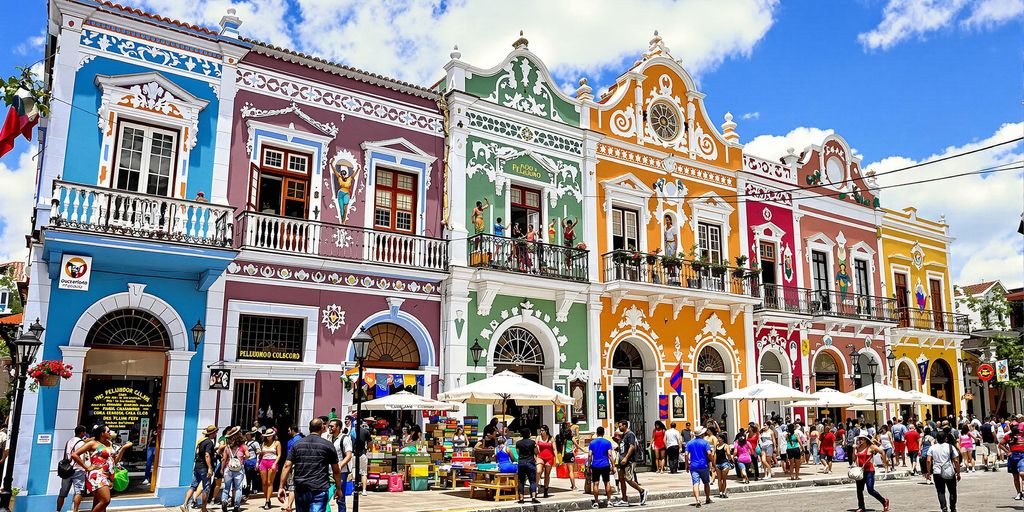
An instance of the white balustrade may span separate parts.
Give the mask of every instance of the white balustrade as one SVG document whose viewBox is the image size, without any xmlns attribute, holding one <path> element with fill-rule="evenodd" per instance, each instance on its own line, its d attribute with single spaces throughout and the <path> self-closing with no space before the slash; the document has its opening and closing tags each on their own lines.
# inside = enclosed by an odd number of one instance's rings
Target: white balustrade
<svg viewBox="0 0 1024 512">
<path fill-rule="evenodd" d="M 50 224 L 54 227 L 210 246 L 228 246 L 232 238 L 232 209 L 226 206 L 138 193 L 108 188 L 91 186 L 55 180 L 50 219 Z"/>
</svg>

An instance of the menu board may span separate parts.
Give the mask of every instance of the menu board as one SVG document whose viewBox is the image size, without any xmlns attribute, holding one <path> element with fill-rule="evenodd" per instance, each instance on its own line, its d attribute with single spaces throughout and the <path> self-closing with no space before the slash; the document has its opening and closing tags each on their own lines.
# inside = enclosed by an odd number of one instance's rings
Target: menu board
<svg viewBox="0 0 1024 512">
<path fill-rule="evenodd" d="M 89 382 L 86 392 L 83 416 L 92 420 L 87 423 L 104 424 L 116 431 L 127 429 L 136 430 L 141 429 L 140 420 L 145 418 L 148 425 L 155 418 L 156 406 L 156 398 L 150 392 L 148 383 L 144 381 L 124 381 L 111 380 Z"/>
</svg>

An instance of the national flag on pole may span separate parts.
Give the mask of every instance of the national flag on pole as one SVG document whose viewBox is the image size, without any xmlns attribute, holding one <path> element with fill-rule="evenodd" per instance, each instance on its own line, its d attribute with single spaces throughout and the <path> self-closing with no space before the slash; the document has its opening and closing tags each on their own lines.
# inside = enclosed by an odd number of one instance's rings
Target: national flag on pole
<svg viewBox="0 0 1024 512">
<path fill-rule="evenodd" d="M 659 395 L 659 418 L 662 420 L 667 420 L 669 416 L 668 414 L 669 408 L 669 400 L 668 395 L 663 395 Z"/>
<path fill-rule="evenodd" d="M 419 388 L 420 387 L 424 386 L 424 375 L 416 375 L 416 384 Z"/>
<path fill-rule="evenodd" d="M 670 377 L 670 385 L 676 392 L 676 393 L 681 395 L 682 391 L 683 373 L 681 365 L 677 365 L 673 371 Z"/>
<path fill-rule="evenodd" d="M 345 371 L 343 376 L 350 381 L 355 382 L 358 378 L 358 374 L 359 370 L 358 366 L 352 368 Z"/>
<path fill-rule="evenodd" d="M 34 99 L 28 90 L 21 88 L 16 94 L 0 130 L 0 157 L 12 150 L 19 135 L 25 136 L 26 140 L 31 140 L 32 130 L 38 121 L 38 110 Z"/>
</svg>

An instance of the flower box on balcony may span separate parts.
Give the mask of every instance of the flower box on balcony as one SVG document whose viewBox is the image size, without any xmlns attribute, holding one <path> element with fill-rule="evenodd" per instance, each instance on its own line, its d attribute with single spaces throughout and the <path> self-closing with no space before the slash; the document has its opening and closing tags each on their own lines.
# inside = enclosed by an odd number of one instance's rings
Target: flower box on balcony
<svg viewBox="0 0 1024 512">
<path fill-rule="evenodd" d="M 475 251 L 470 254 L 470 266 L 486 266 L 490 264 L 491 260 L 491 254 L 487 252 L 481 251 Z"/>
</svg>

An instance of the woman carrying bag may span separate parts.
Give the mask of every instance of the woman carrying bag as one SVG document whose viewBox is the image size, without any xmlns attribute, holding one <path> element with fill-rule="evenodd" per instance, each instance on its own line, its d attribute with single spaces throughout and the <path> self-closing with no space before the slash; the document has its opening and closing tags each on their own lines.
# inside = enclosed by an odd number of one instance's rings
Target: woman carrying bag
<svg viewBox="0 0 1024 512">
<path fill-rule="evenodd" d="M 948 432 L 941 432 L 938 437 L 938 442 L 930 448 L 927 460 L 931 471 L 924 472 L 926 480 L 934 481 L 940 506 L 942 512 L 956 512 L 957 497 L 956 486 L 961 477 L 960 455 L 958 451 L 950 442 L 952 435 Z M 947 490 L 949 494 L 949 506 L 947 509 L 947 501 L 946 494 Z"/>
<path fill-rule="evenodd" d="M 855 454 L 856 465 L 849 467 L 848 476 L 856 482 L 858 505 L 857 512 L 865 512 L 865 505 L 864 494 L 865 490 L 882 504 L 885 512 L 889 511 L 890 504 L 889 500 L 876 491 L 874 487 L 875 477 L 875 467 L 872 459 L 875 454 L 881 455 L 884 465 L 888 463 L 884 450 L 872 444 L 871 438 L 866 433 L 856 437 L 855 441 L 856 445 L 854 450 Z"/>
</svg>

